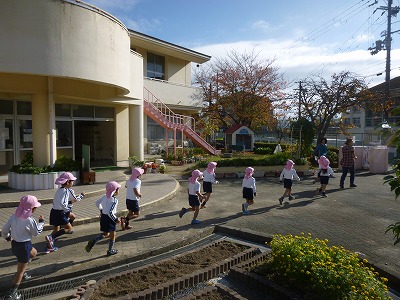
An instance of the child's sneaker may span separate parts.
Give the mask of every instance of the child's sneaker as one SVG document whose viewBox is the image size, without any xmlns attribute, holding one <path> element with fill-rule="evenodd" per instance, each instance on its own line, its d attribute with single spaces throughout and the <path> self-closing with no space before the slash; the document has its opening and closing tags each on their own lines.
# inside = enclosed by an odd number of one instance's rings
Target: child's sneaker
<svg viewBox="0 0 400 300">
<path fill-rule="evenodd" d="M 199 220 L 196 219 L 192 220 L 191 224 L 194 225 L 195 224 L 199 224 L 202 222 Z"/>
<path fill-rule="evenodd" d="M 86 252 L 90 252 L 92 248 L 95 244 L 96 243 L 92 240 L 91 239 L 85 247 Z"/>
<path fill-rule="evenodd" d="M 55 246 L 51 248 L 50 248 L 47 246 L 46 246 L 43 252 L 46 254 L 48 254 L 52 252 L 54 252 L 58 250 L 58 247 L 55 247 Z"/>
<path fill-rule="evenodd" d="M 289 200 L 294 200 L 296 198 L 293 196 L 289 196 Z"/>
<path fill-rule="evenodd" d="M 319 180 L 317 179 L 315 179 L 311 182 L 314 184 Z"/>
<path fill-rule="evenodd" d="M 48 242 L 48 246 L 51 246 L 48 248 L 54 248 L 54 240 L 51 234 L 46 236 L 46 241 Z"/>
<path fill-rule="evenodd" d="M 250 211 L 246 210 L 241 214 L 246 215 L 250 215 L 251 214 Z"/>
<path fill-rule="evenodd" d="M 134 228 L 130 225 L 125 225 L 125 229 L 128 230 Z"/>
<path fill-rule="evenodd" d="M 328 197 L 327 196 L 325 192 L 322 192 L 322 196 L 324 197 Z"/>
<path fill-rule="evenodd" d="M 179 213 L 179 217 L 182 218 L 183 216 L 187 211 L 187 209 L 186 208 L 182 208 L 180 212 Z"/>
<path fill-rule="evenodd" d="M 116 249 L 112 249 L 107 251 L 107 256 L 109 256 L 114 255 L 118 253 L 118 250 Z"/>
<path fill-rule="evenodd" d="M 120 220 L 121 230 L 125 230 L 126 229 L 125 226 L 125 219 L 122 215 L 122 217 L 120 217 Z"/>
<path fill-rule="evenodd" d="M 16 291 L 14 293 L 7 295 L 4 299 L 18 300 L 22 299 L 22 294 L 21 294 Z"/>
<path fill-rule="evenodd" d="M 280 197 L 279 200 L 280 205 L 282 205 L 284 198 L 285 197 Z"/>
<path fill-rule="evenodd" d="M 201 204 L 201 208 L 206 208 L 207 206 L 206 205 L 206 201 L 203 201 Z"/>
<path fill-rule="evenodd" d="M 24 272 L 22 278 L 23 280 L 27 281 L 31 279 L 33 277 L 31 275 L 26 272 Z"/>
</svg>

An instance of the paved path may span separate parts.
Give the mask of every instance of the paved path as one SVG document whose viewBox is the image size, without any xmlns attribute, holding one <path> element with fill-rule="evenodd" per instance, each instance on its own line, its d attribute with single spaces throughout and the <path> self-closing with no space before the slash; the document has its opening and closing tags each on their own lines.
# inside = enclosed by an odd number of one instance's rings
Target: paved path
<svg viewBox="0 0 400 300">
<path fill-rule="evenodd" d="M 311 233 L 313 237 L 328 239 L 330 245 L 340 245 L 350 250 L 363 253 L 370 262 L 390 275 L 400 287 L 398 279 L 400 272 L 400 246 L 393 246 L 393 235 L 384 233 L 388 225 L 400 220 L 400 202 L 395 200 L 394 195 L 387 185 L 383 185 L 383 175 L 374 175 L 364 174 L 356 177 L 358 188 L 338 189 L 339 178 L 331 179 L 328 188 L 328 198 L 313 197 L 316 186 L 312 184 L 312 178 L 306 178 L 293 186 L 295 200 L 285 202 L 281 207 L 278 200 L 284 190 L 276 178 L 257 178 L 257 197 L 250 216 L 241 215 L 241 179 L 221 179 L 219 185 L 214 185 L 214 192 L 206 209 L 201 210 L 199 218 L 204 222 L 198 225 L 189 225 L 192 217 L 190 212 L 181 219 L 177 215 L 182 206 L 187 206 L 186 181 L 182 181 L 180 186 L 172 176 L 160 174 L 147 174 L 143 176 L 142 186 L 143 196 L 141 217 L 133 222 L 134 230 L 118 231 L 116 248 L 120 251 L 118 255 L 106 257 L 107 242 L 103 241 L 96 245 L 90 253 L 86 253 L 84 248 L 88 240 L 99 232 L 98 223 L 87 223 L 82 226 L 75 226 L 74 234 L 61 237 L 56 243 L 60 250 L 47 255 L 39 254 L 29 267 L 34 280 L 24 286 L 34 285 L 98 270 L 112 267 L 125 262 L 129 263 L 150 255 L 154 255 L 208 235 L 217 224 L 226 229 L 234 229 L 262 235 Z M 0 291 L 5 291 L 16 269 L 16 262 L 10 250 L 10 244 L 2 240 L 0 244 Z M 122 181 L 126 178 L 124 172 L 105 172 L 98 176 L 100 182 L 93 186 L 76 186 L 75 191 L 90 190 L 93 196 L 102 193 L 105 183 L 112 179 Z M 78 219 L 93 218 L 98 214 L 94 205 L 96 196 L 87 198 L 73 207 Z M 0 193 L 0 202 L 17 201 L 22 193 Z M 15 208 L 0 208 L 0 225 L 14 212 Z M 45 247 L 44 234 L 34 239 L 34 246 L 41 250 Z M 50 204 L 45 204 L 37 212 L 47 217 Z M 124 209 L 125 190 L 121 189 L 119 209 Z M 51 198 L 54 191 L 48 192 L 40 191 L 42 198 Z"/>
</svg>

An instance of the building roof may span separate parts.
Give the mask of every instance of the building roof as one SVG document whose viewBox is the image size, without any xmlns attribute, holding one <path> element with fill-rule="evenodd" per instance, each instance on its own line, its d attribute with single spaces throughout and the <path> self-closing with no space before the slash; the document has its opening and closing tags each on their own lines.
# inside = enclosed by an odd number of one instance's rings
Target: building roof
<svg viewBox="0 0 400 300">
<path fill-rule="evenodd" d="M 179 53 L 179 57 L 191 62 L 199 63 L 200 64 L 206 62 L 210 60 L 211 56 L 185 48 L 169 42 L 132 30 L 128 29 L 131 40 L 131 44 L 141 47 L 145 49 L 151 49 L 156 52 L 158 48 L 160 53 L 167 54 L 173 57 L 177 57 L 178 52 Z"/>
<path fill-rule="evenodd" d="M 231 134 L 238 130 L 240 128 L 244 126 L 244 127 L 248 127 L 246 125 L 242 124 L 235 124 L 224 131 L 225 134 Z"/>
<path fill-rule="evenodd" d="M 390 81 L 390 92 L 392 96 L 399 96 L 400 94 L 400 76 L 393 78 Z M 384 93 L 385 91 L 385 82 L 383 82 L 370 88 L 370 91 L 380 93 Z"/>
</svg>

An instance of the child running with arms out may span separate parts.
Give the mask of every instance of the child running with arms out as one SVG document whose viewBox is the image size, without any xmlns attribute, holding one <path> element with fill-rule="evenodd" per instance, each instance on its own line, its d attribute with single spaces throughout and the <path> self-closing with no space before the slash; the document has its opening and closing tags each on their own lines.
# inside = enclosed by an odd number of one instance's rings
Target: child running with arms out
<svg viewBox="0 0 400 300">
<path fill-rule="evenodd" d="M 330 162 L 329 159 L 324 156 L 321 156 L 318 160 L 319 165 L 319 169 L 318 171 L 320 174 L 319 180 L 320 178 L 321 187 L 316 189 L 316 195 L 318 195 L 320 191 L 321 192 L 323 197 L 327 197 L 326 192 L 326 188 L 329 182 L 330 177 L 334 178 L 334 173 L 333 169 L 329 166 Z"/>
<path fill-rule="evenodd" d="M 205 194 L 205 198 L 203 202 L 201 204 L 201 208 L 205 208 L 206 204 L 209 200 L 212 192 L 213 192 L 212 187 L 213 184 L 217 184 L 220 183 L 216 180 L 215 175 L 215 169 L 218 163 L 214 162 L 209 162 L 208 165 L 207 169 L 203 172 L 203 191 Z"/>
<path fill-rule="evenodd" d="M 40 215 L 37 223 L 32 215 L 41 204 L 40 204 L 35 196 L 27 195 L 21 198 L 19 205 L 14 214 L 13 214 L 2 228 L 2 237 L 11 242 L 12 253 L 17 257 L 18 264 L 17 267 L 17 271 L 12 281 L 12 284 L 9 292 L 5 299 L 22 299 L 22 295 L 17 291 L 22 279 L 28 280 L 32 277 L 25 272 L 29 262 L 37 255 L 37 250 L 32 245 L 32 237 L 37 236 L 43 231 L 44 223 L 44 218 Z"/>
<path fill-rule="evenodd" d="M 201 221 L 197 219 L 199 213 L 200 207 L 200 201 L 206 197 L 200 193 L 201 185 L 199 181 L 198 180 L 202 177 L 203 173 L 197 169 L 190 174 L 192 175 L 189 179 L 188 190 L 187 188 L 188 194 L 188 199 L 190 207 L 191 208 L 182 208 L 179 214 L 179 217 L 182 218 L 185 213 L 189 211 L 194 211 L 194 215 L 191 224 L 197 224 L 201 223 Z"/>
<path fill-rule="evenodd" d="M 133 229 L 129 224 L 130 219 L 134 219 L 138 218 L 140 214 L 140 210 L 139 201 L 142 197 L 141 190 L 141 176 L 144 172 L 144 169 L 140 168 L 134 168 L 130 177 L 126 182 L 125 187 L 127 188 L 126 199 L 126 208 L 128 209 L 128 213 L 125 218 L 121 217 L 121 230 L 129 229 Z"/>
<path fill-rule="evenodd" d="M 279 198 L 279 202 L 281 206 L 282 204 L 285 196 L 288 196 L 289 200 L 293 200 L 294 198 L 292 195 L 292 189 L 293 179 L 295 179 L 300 182 L 300 178 L 298 175 L 296 171 L 293 167 L 295 163 L 291 160 L 287 160 L 286 164 L 280 175 L 280 183 L 283 180 L 285 190 L 283 195 Z"/>
<path fill-rule="evenodd" d="M 248 166 L 245 170 L 245 174 L 242 183 L 242 195 L 245 200 L 246 198 L 246 202 L 242 204 L 242 212 L 245 216 L 246 215 L 250 214 L 248 207 L 253 204 L 254 204 L 254 197 L 256 197 L 256 182 L 254 177 L 252 176 L 254 172 L 254 168 Z"/>
<path fill-rule="evenodd" d="M 109 236 L 109 245 L 107 253 L 107 256 L 118 254 L 118 250 L 114 249 L 116 237 L 116 224 L 120 222 L 117 216 L 116 217 L 118 203 L 118 199 L 115 197 L 118 195 L 119 189 L 121 185 L 114 181 L 111 181 L 106 184 L 106 194 L 101 198 L 96 201 L 96 206 L 101 210 L 100 223 L 100 231 L 103 231 L 97 235 L 91 240 L 90 240 L 85 248 L 86 252 L 90 252 L 94 245 L 105 237 Z"/>
<path fill-rule="evenodd" d="M 50 253 L 59 249 L 53 245 L 56 238 L 64 234 L 72 233 L 72 224 L 76 216 L 71 212 L 72 204 L 76 202 L 81 201 L 84 197 L 84 192 L 77 196 L 72 189 L 73 182 L 77 179 L 72 173 L 68 172 L 64 172 L 56 179 L 55 184 L 60 185 L 60 188 L 56 192 L 53 199 L 53 205 L 50 214 L 50 225 L 53 225 L 53 231 L 50 235 L 46 236 L 47 246 L 44 253 Z M 61 229 L 59 228 L 64 227 Z"/>
</svg>

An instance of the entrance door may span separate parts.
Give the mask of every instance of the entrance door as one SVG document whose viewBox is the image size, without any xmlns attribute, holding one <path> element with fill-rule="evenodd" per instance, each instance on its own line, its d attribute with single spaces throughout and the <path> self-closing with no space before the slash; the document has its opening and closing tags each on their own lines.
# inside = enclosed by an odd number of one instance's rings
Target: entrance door
<svg viewBox="0 0 400 300">
<path fill-rule="evenodd" d="M 90 146 L 90 163 L 91 167 L 95 167 L 114 166 L 114 121 L 74 121 L 75 150 L 75 160 L 82 161 L 82 145 L 85 144 Z"/>
</svg>

